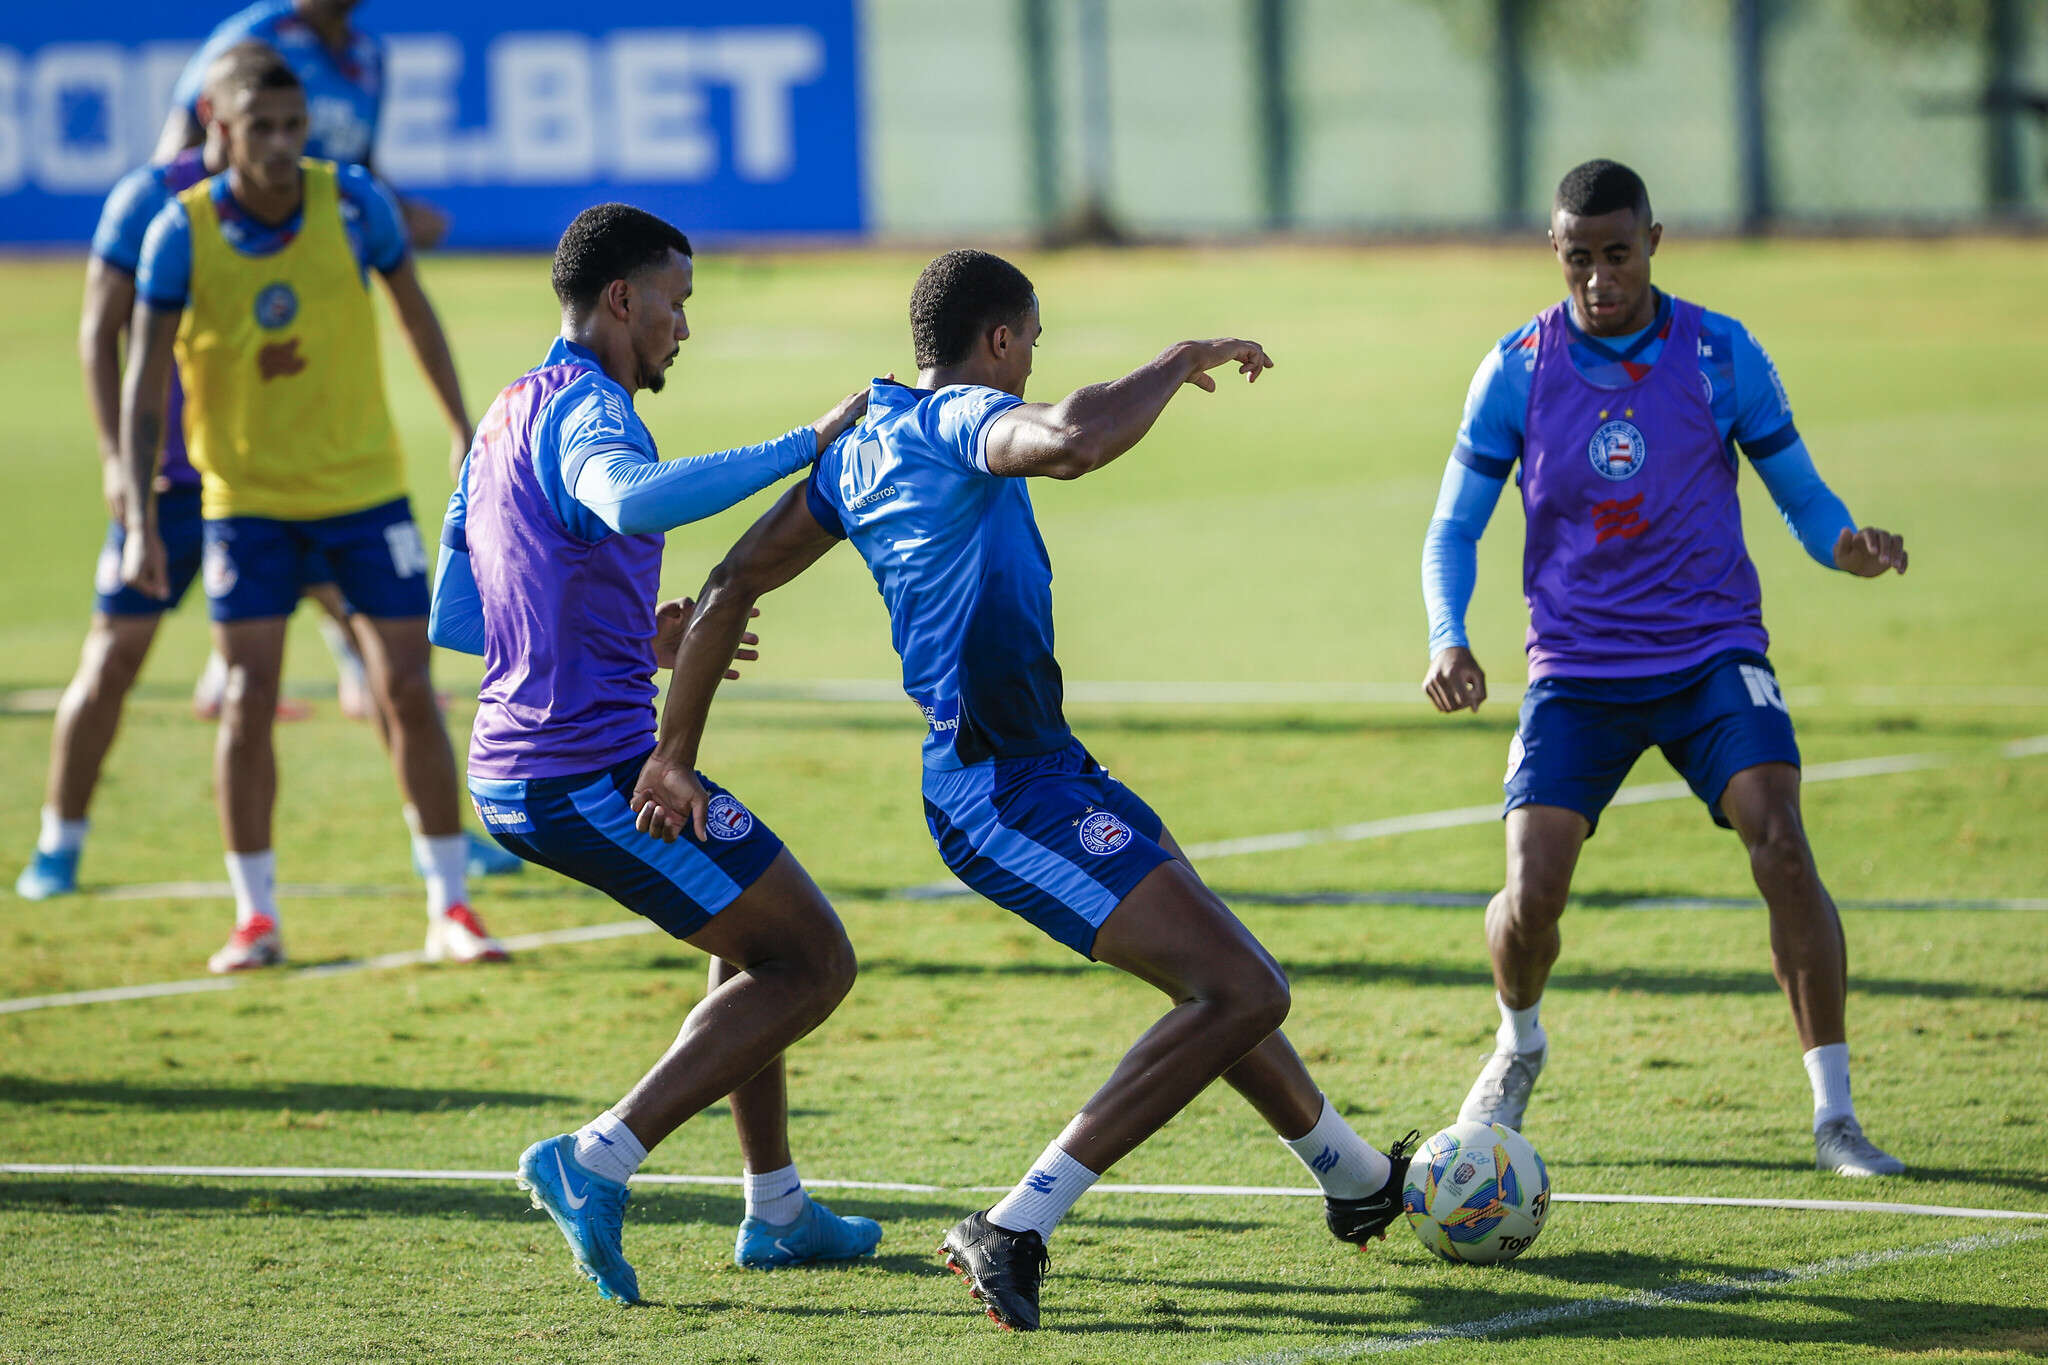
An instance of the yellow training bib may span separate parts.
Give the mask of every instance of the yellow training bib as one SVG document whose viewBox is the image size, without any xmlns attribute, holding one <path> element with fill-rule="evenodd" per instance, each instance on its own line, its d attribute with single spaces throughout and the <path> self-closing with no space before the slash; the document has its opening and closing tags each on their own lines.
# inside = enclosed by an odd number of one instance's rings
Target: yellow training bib
<svg viewBox="0 0 2048 1365">
<path fill-rule="evenodd" d="M 176 337 L 176 357 L 185 394 L 185 433 L 192 462 L 203 476 L 202 509 L 205 517 L 255 516 L 287 520 L 315 520 L 359 511 L 405 495 L 402 452 L 386 406 L 374 306 L 344 228 L 335 166 L 327 161 L 304 160 L 302 225 L 296 237 L 274 255 L 250 256 L 237 251 L 223 235 L 209 179 L 179 194 L 190 221 L 192 255 L 188 302 Z"/>
</svg>

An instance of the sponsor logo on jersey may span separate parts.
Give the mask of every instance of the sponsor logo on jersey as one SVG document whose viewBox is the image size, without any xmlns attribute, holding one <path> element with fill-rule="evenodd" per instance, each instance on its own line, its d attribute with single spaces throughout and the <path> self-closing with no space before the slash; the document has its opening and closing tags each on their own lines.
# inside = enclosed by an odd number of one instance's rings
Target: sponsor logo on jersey
<svg viewBox="0 0 2048 1365">
<path fill-rule="evenodd" d="M 1613 538 L 1634 539 L 1649 529 L 1650 524 L 1641 517 L 1640 510 L 1645 495 L 1639 493 L 1628 499 L 1606 499 L 1594 504 L 1591 514 L 1596 534 L 1596 545 Z"/>
<path fill-rule="evenodd" d="M 304 371 L 309 363 L 298 353 L 299 339 L 295 336 L 281 343 L 266 345 L 260 348 L 258 355 L 259 376 L 266 382 L 276 378 L 294 376 Z"/>
<path fill-rule="evenodd" d="M 1113 854 L 1128 846 L 1134 836 L 1132 829 L 1116 816 L 1106 811 L 1095 811 L 1082 820 L 1079 827 L 1079 839 L 1085 850 L 1098 856 Z"/>
<path fill-rule="evenodd" d="M 261 289 L 255 298 L 254 315 L 259 326 L 267 330 L 276 330 L 290 325 L 298 314 L 299 302 L 293 289 L 286 282 L 274 282 Z"/>
<path fill-rule="evenodd" d="M 1620 481 L 1632 477 L 1642 466 L 1646 453 L 1645 442 L 1639 429 L 1629 421 L 1617 419 L 1606 422 L 1597 429 L 1588 445 L 1588 455 L 1594 469 L 1600 476 L 1611 481 Z"/>
<path fill-rule="evenodd" d="M 707 808 L 706 825 L 711 837 L 723 841 L 736 841 L 746 836 L 754 827 L 754 819 L 749 811 L 731 795 L 721 793 L 712 797 Z"/>
</svg>

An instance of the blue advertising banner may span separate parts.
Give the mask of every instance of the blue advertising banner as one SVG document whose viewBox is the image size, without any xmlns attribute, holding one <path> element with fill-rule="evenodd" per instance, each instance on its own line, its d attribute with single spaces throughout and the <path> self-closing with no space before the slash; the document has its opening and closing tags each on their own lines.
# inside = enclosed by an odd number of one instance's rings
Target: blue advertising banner
<svg viewBox="0 0 2048 1365">
<path fill-rule="evenodd" d="M 546 249 L 580 209 L 609 198 L 635 202 L 705 237 L 858 233 L 864 225 L 855 0 L 745 0 L 652 6 L 615 0 L 372 0 L 355 10 L 355 24 L 384 42 L 383 93 L 374 167 L 394 186 L 451 214 L 450 247 Z M 151 0 L 99 0 L 90 6 L 15 3 L 0 26 L 0 244 L 85 244 L 107 192 L 124 171 L 147 160 L 165 121 L 179 74 L 206 35 L 235 9 Z"/>
</svg>

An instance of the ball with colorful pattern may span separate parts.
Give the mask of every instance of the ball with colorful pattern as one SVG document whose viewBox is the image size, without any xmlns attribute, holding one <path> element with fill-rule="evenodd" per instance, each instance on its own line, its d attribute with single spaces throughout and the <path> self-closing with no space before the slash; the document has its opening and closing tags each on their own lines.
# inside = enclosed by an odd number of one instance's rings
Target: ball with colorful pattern
<svg viewBox="0 0 2048 1365">
<path fill-rule="evenodd" d="M 1404 1182 L 1403 1205 L 1407 1221 L 1424 1246 L 1444 1260 L 1463 1263 L 1500 1263 L 1513 1259 L 1536 1241 L 1551 1205 L 1547 1169 L 1533 1147 L 1520 1134 L 1499 1124 L 1458 1122 L 1431 1137 L 1414 1156 Z"/>
</svg>

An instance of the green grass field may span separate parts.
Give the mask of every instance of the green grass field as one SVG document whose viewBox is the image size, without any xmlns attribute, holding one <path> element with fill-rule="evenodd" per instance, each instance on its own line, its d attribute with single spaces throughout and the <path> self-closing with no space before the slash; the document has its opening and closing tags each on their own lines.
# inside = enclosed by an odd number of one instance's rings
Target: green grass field
<svg viewBox="0 0 2048 1365">
<path fill-rule="evenodd" d="M 602 1304 L 510 1182 L 0 1174 L 0 1361 L 1309 1361 L 1393 1348 L 1420 1360 L 2020 1359 L 2048 1353 L 2048 1225 L 1958 1216 L 1561 1202 L 1532 1252 L 1494 1271 L 1438 1265 L 1402 1230 L 1363 1256 L 1328 1239 L 1312 1199 L 1095 1192 L 1059 1230 L 1037 1338 L 997 1334 L 931 1252 L 944 1228 L 1012 1181 L 1159 1009 L 1154 996 L 977 900 L 901 897 L 944 873 L 919 818 L 916 717 L 908 705 L 797 700 L 805 682 L 893 677 L 884 613 L 858 560 L 844 549 L 765 606 L 763 662 L 718 703 L 704 761 L 782 833 L 835 899 L 863 960 L 844 1008 L 792 1055 L 793 1143 L 807 1177 L 941 1187 L 819 1192 L 886 1225 L 881 1257 L 850 1267 L 754 1274 L 729 1264 L 737 1188 L 654 1184 L 636 1194 L 626 1233 L 650 1306 Z M 1659 282 L 1745 319 L 1774 353 L 1822 470 L 1860 518 L 1908 535 L 1911 575 L 1869 584 L 1818 570 L 1744 479 L 1777 661 L 1811 766 L 1919 754 L 1920 766 L 1810 785 L 1806 813 L 1824 875 L 1842 902 L 2028 900 L 2048 896 L 2048 754 L 2019 742 L 2048 733 L 2047 258 L 2031 243 L 1701 245 L 1668 240 Z M 1137 452 L 1096 478 L 1033 490 L 1056 567 L 1061 654 L 1072 683 L 1415 684 L 1425 664 L 1416 560 L 1467 380 L 1485 346 L 1556 295 L 1555 269 L 1537 250 L 1152 251 L 1027 259 L 1045 307 L 1037 396 L 1123 370 L 1178 337 L 1232 331 L 1265 341 L 1280 367 L 1253 389 L 1184 395 Z M 531 948 L 504 969 L 299 970 L 417 948 L 421 918 L 391 779 L 368 731 L 336 717 L 325 651 L 302 623 L 288 671 L 317 714 L 281 731 L 280 878 L 346 892 L 286 900 L 292 968 L 218 992 L 0 1014 L 0 1162 L 508 1171 L 520 1148 L 609 1104 L 661 1048 L 704 987 L 700 956 L 655 935 Z M 1585 855 L 1545 1018 L 1556 1045 L 1528 1127 L 1562 1193 L 1863 1200 L 2048 1213 L 2048 961 L 2042 909 L 1847 909 L 1857 1096 L 1871 1134 L 1915 1167 L 1907 1178 L 1851 1184 L 1812 1172 L 1806 1087 L 1757 908 L 1641 909 L 1642 899 L 1748 897 L 1740 849 L 1687 799 L 1616 808 Z M 1449 1122 L 1494 1024 L 1478 911 L 1429 903 L 1497 886 L 1501 835 L 1484 823 L 1200 860 L 1295 979 L 1291 1035 L 1352 1122 L 1378 1143 Z M 1484 548 L 1473 639 L 1502 700 L 1454 721 L 1414 701 L 1075 705 L 1076 731 L 1193 846 L 1496 801 L 1520 678 L 1519 513 L 1504 505 Z M 190 979 L 231 922 L 225 897 L 112 892 L 221 877 L 205 728 L 184 704 L 206 646 L 198 601 L 169 620 L 99 795 L 81 898 L 32 906 L 0 891 L 0 999 Z M 39 705 L 71 672 L 103 518 L 71 340 L 82 271 L 74 260 L 0 265 L 14 324 L 0 340 L 1 468 L 16 491 L 0 512 L 0 846 L 24 860 L 33 842 L 50 721 Z M 788 429 L 876 372 L 909 370 L 903 303 L 920 258 L 867 254 L 700 262 L 694 338 L 645 417 L 673 456 Z M 452 336 L 473 408 L 541 355 L 555 322 L 541 261 L 429 259 L 423 270 Z M 1232 1093 L 1212 1090 L 1104 1182 L 1302 1186 L 1302 1171 Z M 479 909 L 507 936 L 621 922 L 619 907 L 533 870 L 479 889 Z M 448 484 L 426 389 L 387 326 L 387 370 L 429 536 Z M 737 1175 L 730 1123 L 714 1110 L 655 1152 L 649 1173 Z M 686 592 L 768 497 L 670 537 L 668 587 Z M 452 730 L 467 729 L 471 660 L 443 658 Z M 1671 779 L 1653 755 L 1634 781 Z"/>
</svg>

